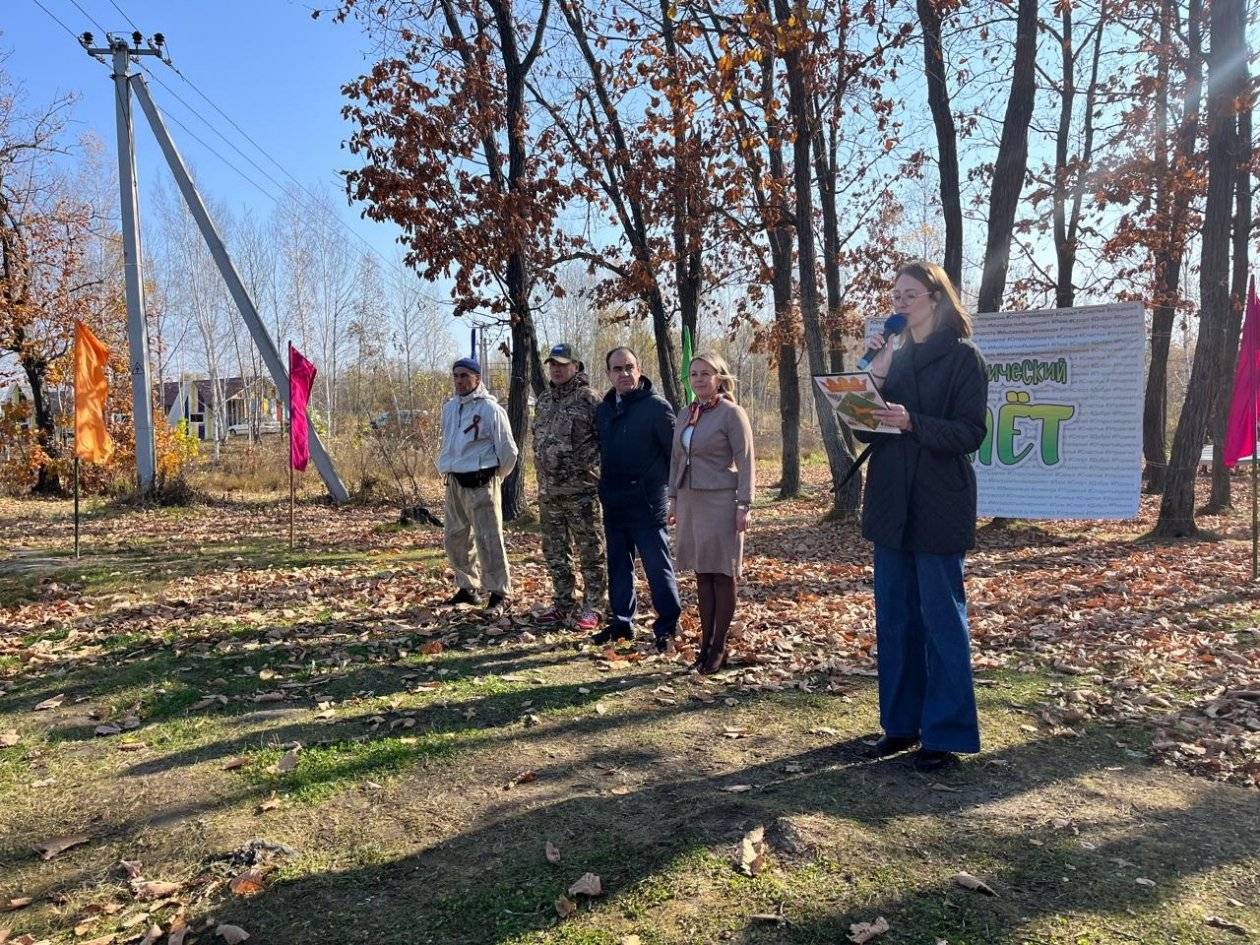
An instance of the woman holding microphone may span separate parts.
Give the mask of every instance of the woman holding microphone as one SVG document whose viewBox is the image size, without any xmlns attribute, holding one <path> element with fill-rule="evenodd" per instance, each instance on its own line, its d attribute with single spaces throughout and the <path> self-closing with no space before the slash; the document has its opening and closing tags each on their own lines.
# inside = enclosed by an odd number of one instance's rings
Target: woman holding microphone
<svg viewBox="0 0 1260 945">
<path fill-rule="evenodd" d="M 863 511 L 863 536 L 874 543 L 874 585 L 882 736 L 873 750 L 878 758 L 919 746 L 914 767 L 927 773 L 957 762 L 955 753 L 980 751 L 979 729 L 971 667 L 963 571 L 964 555 L 975 545 L 976 480 L 968 454 L 978 450 L 986 434 L 987 374 L 984 359 L 971 341 L 971 322 L 949 277 L 939 265 L 918 260 L 899 269 L 892 294 L 893 309 L 908 318 L 904 343 L 896 349 L 878 336 L 871 344 L 878 352 L 868 368 L 888 405 L 875 416 L 900 434 L 856 433 L 860 440 L 874 443 L 866 484 Z"/>
<path fill-rule="evenodd" d="M 735 403 L 732 392 L 735 381 L 724 358 L 706 351 L 692 358 L 688 371 L 696 400 L 678 414 L 673 442 L 669 486 L 669 524 L 675 526 L 675 567 L 695 571 L 702 633 L 700 652 L 693 668 L 706 674 L 718 671 L 725 662 L 727 638 L 736 603 L 736 584 L 741 575 L 744 534 L 755 489 L 755 473 L 752 431 L 745 411 Z"/>
</svg>

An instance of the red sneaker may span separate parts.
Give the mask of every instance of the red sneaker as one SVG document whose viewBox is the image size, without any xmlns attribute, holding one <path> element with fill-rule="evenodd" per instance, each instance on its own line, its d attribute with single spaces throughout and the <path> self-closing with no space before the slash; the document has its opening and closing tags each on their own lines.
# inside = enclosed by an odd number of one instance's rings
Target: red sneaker
<svg viewBox="0 0 1260 945">
<path fill-rule="evenodd" d="M 599 614 L 592 610 L 585 610 L 579 616 L 577 622 L 577 628 L 582 631 L 588 631 L 593 630 L 599 626 L 601 618 Z"/>
</svg>

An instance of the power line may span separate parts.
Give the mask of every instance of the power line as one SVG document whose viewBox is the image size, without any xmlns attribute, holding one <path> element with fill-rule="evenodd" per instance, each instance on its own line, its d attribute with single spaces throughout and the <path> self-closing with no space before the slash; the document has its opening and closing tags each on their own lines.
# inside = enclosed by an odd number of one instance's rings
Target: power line
<svg viewBox="0 0 1260 945">
<path fill-rule="evenodd" d="M 286 176 L 292 183 L 317 205 L 321 203 L 320 198 L 313 193 L 280 162 L 275 158 L 230 116 L 177 67 L 170 63 L 166 64 L 243 137 Z M 348 233 L 356 239 L 387 266 L 401 274 L 405 274 L 404 270 L 387 258 L 360 234 L 343 221 L 339 216 L 332 214 L 331 218 Z M 431 298 L 436 304 L 453 305 L 451 301 Z M 341 184 L 341 178 L 334 173 L 333 177 Z M 217 129 L 215 133 L 227 139 Z M 169 87 L 163 83 L 163 87 L 170 91 Z M 185 106 L 191 108 L 185 101 Z M 257 167 L 252 160 L 250 163 Z"/>
<path fill-rule="evenodd" d="M 190 138 L 198 143 L 223 163 L 274 203 L 279 204 L 279 199 L 220 153 L 175 116 L 168 113 L 164 116 L 179 126 Z"/>
<path fill-rule="evenodd" d="M 113 0 L 108 0 L 111 4 L 127 21 L 135 31 L 140 32 L 139 28 L 126 12 Z"/>
<path fill-rule="evenodd" d="M 69 0 L 69 2 L 79 10 L 82 15 L 90 21 L 104 34 L 109 34 L 103 25 L 76 0 Z"/>
<path fill-rule="evenodd" d="M 195 116 L 231 148 L 283 193 L 285 189 L 284 185 L 278 181 L 229 139 L 159 77 L 147 68 L 141 65 L 142 70 L 176 100 Z"/>
<path fill-rule="evenodd" d="M 176 66 L 165 59 L 167 65 L 240 135 L 269 161 L 320 209 L 324 209 L 321 199 L 309 189 Z M 157 75 L 140 64 L 140 68 L 259 173 L 283 194 L 287 188 L 233 142 L 208 119 L 179 95 Z M 240 177 L 278 206 L 281 200 L 225 157 L 175 116 L 168 115 L 184 132 Z M 326 215 L 360 243 L 389 269 L 402 276 L 413 276 L 385 256 L 362 235 L 352 228 L 333 211 Z M 78 42 L 79 36 L 44 6 L 41 0 L 32 0 Z M 81 13 L 104 33 L 108 33 L 98 20 L 82 6 L 79 0 L 69 0 Z M 140 32 L 136 23 L 115 0 L 108 0 L 136 31 Z M 433 297 L 426 295 L 433 304 L 453 306 L 454 302 Z M 341 184 L 341 178 L 334 173 L 333 177 Z"/>
<path fill-rule="evenodd" d="M 79 41 L 79 35 L 75 33 L 69 26 L 50 10 L 39 0 L 31 0 L 38 7 L 64 30 L 78 43 Z"/>
</svg>

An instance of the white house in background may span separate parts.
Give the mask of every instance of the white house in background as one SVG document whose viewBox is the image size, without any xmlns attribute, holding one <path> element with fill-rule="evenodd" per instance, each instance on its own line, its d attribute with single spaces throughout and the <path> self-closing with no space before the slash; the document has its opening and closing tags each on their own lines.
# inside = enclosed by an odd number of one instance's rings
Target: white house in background
<svg viewBox="0 0 1260 945">
<path fill-rule="evenodd" d="M 58 444 L 66 448 L 73 441 L 73 386 L 67 385 L 45 384 L 44 389 L 44 397 L 53 418 Z M 31 389 L 24 378 L 16 378 L 0 385 L 0 411 L 10 405 L 17 405 L 31 402 Z M 20 423 L 22 428 L 29 429 L 35 427 L 33 404 L 28 414 Z"/>
<path fill-rule="evenodd" d="M 256 422 L 255 431 L 260 435 L 281 433 L 285 415 L 283 406 L 270 379 L 233 377 L 220 379 L 220 390 L 224 405 L 225 429 L 217 430 L 214 406 L 214 385 L 209 378 L 184 375 L 179 381 L 168 381 L 163 384 L 162 397 L 163 412 L 172 428 L 185 421 L 190 432 L 202 441 L 226 440 L 231 435 L 249 436 L 252 418 Z"/>
</svg>

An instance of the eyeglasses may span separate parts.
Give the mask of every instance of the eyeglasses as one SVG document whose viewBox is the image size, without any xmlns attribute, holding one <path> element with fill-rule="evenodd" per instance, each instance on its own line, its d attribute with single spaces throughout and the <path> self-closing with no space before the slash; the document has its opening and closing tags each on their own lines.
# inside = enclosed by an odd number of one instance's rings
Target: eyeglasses
<svg viewBox="0 0 1260 945">
<path fill-rule="evenodd" d="M 619 374 L 632 375 L 639 367 L 633 363 L 628 365 L 611 365 L 608 369 L 609 373 L 614 374 Z"/>
<path fill-rule="evenodd" d="M 930 293 L 922 291 L 909 291 L 905 292 L 891 292 L 891 299 L 895 305 L 902 302 L 909 303 L 913 303 L 919 298 Z"/>
</svg>

